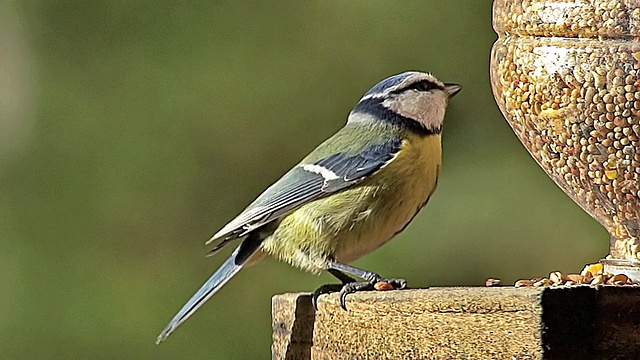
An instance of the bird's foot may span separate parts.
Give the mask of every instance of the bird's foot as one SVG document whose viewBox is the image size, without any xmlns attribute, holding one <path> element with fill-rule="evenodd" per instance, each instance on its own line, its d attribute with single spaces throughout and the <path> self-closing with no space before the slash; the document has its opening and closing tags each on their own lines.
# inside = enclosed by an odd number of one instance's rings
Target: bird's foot
<svg viewBox="0 0 640 360">
<path fill-rule="evenodd" d="M 355 292 L 373 290 L 381 291 L 406 289 L 407 283 L 405 279 L 384 279 L 380 278 L 369 282 L 351 282 L 343 285 L 340 291 L 339 301 L 340 305 L 345 311 L 347 310 L 346 303 L 346 296 Z"/>
</svg>

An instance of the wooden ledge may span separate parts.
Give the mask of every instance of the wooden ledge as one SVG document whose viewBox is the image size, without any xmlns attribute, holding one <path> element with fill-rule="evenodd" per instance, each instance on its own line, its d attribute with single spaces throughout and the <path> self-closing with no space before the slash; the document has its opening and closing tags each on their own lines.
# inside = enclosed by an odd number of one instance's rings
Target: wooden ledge
<svg viewBox="0 0 640 360">
<path fill-rule="evenodd" d="M 310 293 L 275 295 L 272 301 L 273 331 L 273 360 L 333 359 L 540 359 L 640 358 L 640 287 L 588 286 L 551 288 L 436 288 L 381 292 L 366 292 L 350 295 L 347 299 L 348 312 L 339 307 L 337 294 L 320 296 L 317 312 L 313 309 Z"/>
</svg>

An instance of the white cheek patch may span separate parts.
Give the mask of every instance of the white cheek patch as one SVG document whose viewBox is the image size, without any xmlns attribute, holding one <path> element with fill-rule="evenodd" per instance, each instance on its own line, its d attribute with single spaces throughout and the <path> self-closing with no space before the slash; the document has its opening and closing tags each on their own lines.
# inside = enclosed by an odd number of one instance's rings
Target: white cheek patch
<svg viewBox="0 0 640 360">
<path fill-rule="evenodd" d="M 339 176 L 331 170 L 319 165 L 313 164 L 307 164 L 303 166 L 302 165 L 302 169 L 313 173 L 321 175 L 326 181 L 330 180 L 334 180 L 339 178 Z"/>
<path fill-rule="evenodd" d="M 428 129 L 439 129 L 442 125 L 444 115 L 444 111 L 446 107 L 446 99 L 443 94 L 431 92 L 433 93 L 405 93 L 396 98 L 385 100 L 383 104 L 384 106 L 398 114 L 421 123 Z"/>
</svg>

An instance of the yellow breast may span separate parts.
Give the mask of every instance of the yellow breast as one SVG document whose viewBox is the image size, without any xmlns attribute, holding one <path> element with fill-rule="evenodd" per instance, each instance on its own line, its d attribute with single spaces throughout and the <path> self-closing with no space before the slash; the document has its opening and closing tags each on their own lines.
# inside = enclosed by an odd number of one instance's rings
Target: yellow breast
<svg viewBox="0 0 640 360">
<path fill-rule="evenodd" d="M 343 240 L 338 239 L 338 247 L 334 256 L 338 260 L 344 262 L 350 262 L 378 248 L 404 229 L 418 212 L 426 203 L 435 190 L 441 164 L 441 149 L 440 136 L 419 137 L 408 138 L 403 144 L 403 148 L 396 159 L 385 168 L 380 171 L 373 179 L 363 183 L 362 186 L 376 188 L 375 195 L 370 201 L 371 206 L 366 210 L 370 213 L 366 221 L 355 221 L 351 226 L 360 231 L 345 233 Z"/>
<path fill-rule="evenodd" d="M 273 235 L 265 240 L 263 247 L 264 251 L 299 268 L 314 272 L 326 271 L 328 259 L 332 257 L 341 262 L 350 262 L 378 248 L 404 229 L 426 202 L 436 188 L 441 162 L 441 139 L 438 134 L 425 137 L 414 135 L 404 139 L 402 149 L 391 163 L 377 172 L 374 176 L 347 190 L 303 206 L 284 218 Z"/>
</svg>

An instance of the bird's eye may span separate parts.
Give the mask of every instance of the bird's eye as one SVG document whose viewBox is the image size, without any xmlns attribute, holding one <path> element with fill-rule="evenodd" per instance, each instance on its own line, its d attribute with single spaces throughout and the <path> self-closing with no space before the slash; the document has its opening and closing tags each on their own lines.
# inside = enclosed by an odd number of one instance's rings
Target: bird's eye
<svg viewBox="0 0 640 360">
<path fill-rule="evenodd" d="M 428 91 L 434 89 L 439 88 L 439 86 L 433 82 L 432 82 L 428 80 L 421 80 L 410 85 L 403 89 L 404 91 L 409 90 L 424 91 Z"/>
</svg>

